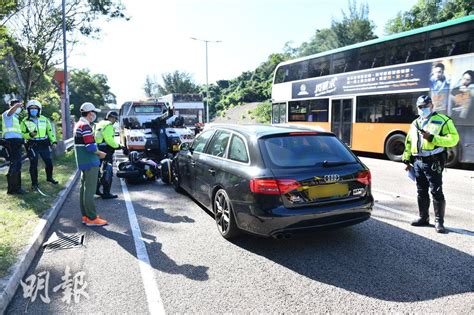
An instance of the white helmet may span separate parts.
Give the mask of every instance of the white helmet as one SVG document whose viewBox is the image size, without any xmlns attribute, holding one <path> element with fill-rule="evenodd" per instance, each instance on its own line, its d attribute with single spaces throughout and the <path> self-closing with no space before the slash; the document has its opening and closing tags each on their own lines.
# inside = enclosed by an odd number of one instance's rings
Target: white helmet
<svg viewBox="0 0 474 315">
<path fill-rule="evenodd" d="M 40 111 L 42 108 L 42 106 L 40 102 L 36 100 L 29 100 L 26 105 L 26 109 L 27 109 L 32 106 L 35 106 L 39 107 Z"/>
</svg>

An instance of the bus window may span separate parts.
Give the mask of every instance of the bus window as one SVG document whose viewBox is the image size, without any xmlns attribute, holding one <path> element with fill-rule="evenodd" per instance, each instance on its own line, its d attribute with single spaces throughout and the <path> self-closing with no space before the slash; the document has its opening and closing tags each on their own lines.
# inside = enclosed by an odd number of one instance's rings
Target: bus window
<svg viewBox="0 0 474 315">
<path fill-rule="evenodd" d="M 331 58 L 328 56 L 317 58 L 310 60 L 308 67 L 308 77 L 317 77 L 321 76 L 328 75 L 330 71 L 330 59 Z"/>
<path fill-rule="evenodd" d="M 275 77 L 275 81 L 274 83 L 276 84 L 285 82 L 285 79 L 287 70 L 287 66 L 280 66 L 276 71 Z"/>
<path fill-rule="evenodd" d="M 306 121 L 307 110 L 308 110 L 307 106 L 307 102 L 301 101 L 297 101 L 293 102 L 289 102 L 289 112 L 288 121 Z"/>
<path fill-rule="evenodd" d="M 375 106 L 369 102 L 369 96 L 359 96 L 358 98 L 357 96 L 356 118 L 356 122 L 364 122 L 362 123 L 374 122 L 375 112 Z"/>
<path fill-rule="evenodd" d="M 286 108 L 285 103 L 276 103 L 272 105 L 272 124 L 283 123 L 285 123 L 286 115 L 285 110 Z"/>
<path fill-rule="evenodd" d="M 308 101 L 309 108 L 308 113 L 307 121 L 312 122 L 328 122 L 328 115 L 329 99 L 317 99 L 319 100 L 314 100 Z"/>
<path fill-rule="evenodd" d="M 333 56 L 332 69 L 332 74 L 335 74 L 347 72 L 354 70 L 354 65 L 356 62 L 356 53 L 355 55 L 356 50 L 350 50 L 344 52 L 338 53 Z"/>
<path fill-rule="evenodd" d="M 416 104 L 416 99 L 419 95 L 419 93 L 398 93 L 400 94 L 377 95 L 363 96 L 357 97 L 356 122 L 394 123 L 410 123 L 417 117 Z"/>
<path fill-rule="evenodd" d="M 472 27 L 474 27 L 474 22 L 456 25 L 445 29 L 433 31 L 430 34 L 430 46 L 428 51 L 429 55 L 429 58 L 435 58 L 468 53 L 473 51 L 473 45 L 474 37 L 472 34 Z"/>
</svg>

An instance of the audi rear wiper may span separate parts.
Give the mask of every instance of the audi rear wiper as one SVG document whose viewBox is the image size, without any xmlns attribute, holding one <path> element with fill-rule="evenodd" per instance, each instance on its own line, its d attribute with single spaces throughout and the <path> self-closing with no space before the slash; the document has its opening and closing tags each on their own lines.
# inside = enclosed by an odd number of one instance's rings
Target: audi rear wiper
<svg viewBox="0 0 474 315">
<path fill-rule="evenodd" d="M 322 162 L 323 167 L 339 166 L 344 165 L 357 163 L 353 161 L 328 161 L 326 160 Z"/>
</svg>

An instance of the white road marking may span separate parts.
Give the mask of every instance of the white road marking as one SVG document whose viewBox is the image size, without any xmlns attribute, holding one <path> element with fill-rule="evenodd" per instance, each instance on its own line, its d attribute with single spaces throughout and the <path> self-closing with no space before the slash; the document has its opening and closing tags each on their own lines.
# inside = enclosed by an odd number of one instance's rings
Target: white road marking
<svg viewBox="0 0 474 315">
<path fill-rule="evenodd" d="M 407 198 L 405 199 L 415 200 L 416 202 L 416 198 L 414 196 L 410 196 L 402 194 L 395 193 L 381 190 L 373 189 L 372 188 L 372 192 L 378 193 L 383 195 L 390 196 L 395 199 L 397 199 L 400 197 Z M 470 214 L 474 214 L 474 211 L 463 208 L 458 207 L 450 205 L 447 202 L 447 208 L 461 211 L 466 212 Z"/>
<path fill-rule="evenodd" d="M 418 216 L 410 214 L 405 211 L 382 205 L 378 203 L 374 203 L 374 207 L 378 208 L 395 213 L 396 213 L 407 218 L 408 219 L 413 220 L 417 218 L 418 218 Z M 462 228 L 454 227 L 449 227 L 445 225 L 445 228 L 449 231 L 456 232 L 456 233 L 470 236 L 474 236 L 474 232 L 472 231 L 466 230 Z"/>
<path fill-rule="evenodd" d="M 165 314 L 165 312 L 163 304 L 154 274 L 153 268 L 151 267 L 149 258 L 139 225 L 137 219 L 131 199 L 124 179 L 120 179 L 125 202 L 131 227 L 132 233 L 134 239 L 137 256 L 139 263 L 140 269 L 148 303 L 148 307 L 151 314 Z"/>
</svg>

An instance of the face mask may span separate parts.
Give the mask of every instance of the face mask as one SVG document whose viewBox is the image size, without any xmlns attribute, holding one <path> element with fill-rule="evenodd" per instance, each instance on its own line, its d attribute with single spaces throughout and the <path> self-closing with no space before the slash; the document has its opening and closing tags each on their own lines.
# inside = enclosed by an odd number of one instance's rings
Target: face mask
<svg viewBox="0 0 474 315">
<path fill-rule="evenodd" d="M 91 122 L 94 122 L 95 121 L 97 117 L 95 113 L 92 113 L 91 120 L 92 118 Z"/>
<path fill-rule="evenodd" d="M 15 114 L 20 114 L 22 110 L 22 108 L 17 108 L 15 112 Z"/>
<path fill-rule="evenodd" d="M 31 109 L 30 111 L 30 115 L 34 117 L 36 117 L 38 114 L 39 110 L 35 109 Z"/>
<path fill-rule="evenodd" d="M 431 109 L 429 108 L 421 108 L 423 109 L 418 109 L 418 114 L 423 118 L 427 118 L 431 113 Z"/>
</svg>

